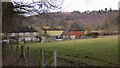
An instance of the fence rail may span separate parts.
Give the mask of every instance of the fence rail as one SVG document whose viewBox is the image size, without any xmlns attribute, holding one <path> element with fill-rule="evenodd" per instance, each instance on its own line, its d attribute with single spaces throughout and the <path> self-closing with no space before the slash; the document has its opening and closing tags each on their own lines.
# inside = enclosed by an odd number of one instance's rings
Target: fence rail
<svg viewBox="0 0 120 68">
<path fill-rule="evenodd" d="M 52 52 L 47 52 L 41 49 L 40 50 L 39 52 L 38 50 L 36 54 L 36 52 L 32 52 L 30 48 L 28 47 L 22 46 L 18 46 L 12 45 L 14 46 L 10 45 L 5 45 L 5 47 L 4 45 L 2 49 L 3 51 L 3 66 L 29 66 L 34 64 L 36 66 L 55 66 L 56 68 L 57 64 L 57 52 L 56 51 Z M 35 58 L 38 57 L 37 59 Z"/>
</svg>

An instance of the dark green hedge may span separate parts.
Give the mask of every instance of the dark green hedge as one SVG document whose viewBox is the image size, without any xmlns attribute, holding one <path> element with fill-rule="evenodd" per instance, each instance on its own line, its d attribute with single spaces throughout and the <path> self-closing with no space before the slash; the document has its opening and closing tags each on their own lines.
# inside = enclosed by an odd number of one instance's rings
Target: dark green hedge
<svg viewBox="0 0 120 68">
<path fill-rule="evenodd" d="M 93 38 L 97 38 L 99 36 L 98 32 L 94 32 L 86 34 L 86 36 L 93 37 Z"/>
</svg>

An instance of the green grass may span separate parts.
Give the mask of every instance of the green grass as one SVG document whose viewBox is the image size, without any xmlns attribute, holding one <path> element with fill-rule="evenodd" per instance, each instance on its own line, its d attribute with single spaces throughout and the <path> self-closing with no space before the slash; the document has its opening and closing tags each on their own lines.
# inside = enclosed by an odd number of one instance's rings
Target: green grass
<svg viewBox="0 0 120 68">
<path fill-rule="evenodd" d="M 63 59 L 71 60 L 76 62 L 77 61 L 88 64 L 89 65 L 100 66 L 104 65 L 102 66 L 109 65 L 118 65 L 118 36 L 112 36 L 110 37 L 99 38 L 91 39 L 87 39 L 75 40 L 71 40 L 59 42 L 55 42 L 41 43 L 24 44 L 23 45 L 30 47 L 31 51 L 34 52 L 35 50 L 39 50 L 41 49 L 52 52 L 52 51 L 56 50 L 58 54 L 58 57 L 65 58 Z M 67 56 L 68 55 L 70 56 Z"/>
</svg>

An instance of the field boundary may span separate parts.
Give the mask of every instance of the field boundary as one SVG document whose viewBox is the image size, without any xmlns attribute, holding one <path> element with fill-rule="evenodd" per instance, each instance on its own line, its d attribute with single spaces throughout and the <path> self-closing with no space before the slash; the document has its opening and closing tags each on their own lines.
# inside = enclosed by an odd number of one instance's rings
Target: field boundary
<svg viewBox="0 0 120 68">
<path fill-rule="evenodd" d="M 31 65 L 31 61 L 30 61 L 32 57 L 30 57 L 30 52 L 31 54 L 30 49 L 29 47 L 19 46 L 10 45 L 6 45 L 4 46 L 3 47 L 3 57 L 4 57 L 3 61 L 3 65 L 1 66 L 30 66 Z M 39 61 L 35 61 L 39 63 L 38 64 L 37 66 L 57 66 L 57 51 L 51 52 L 49 53 L 41 49 L 40 48 L 39 55 L 37 55 L 38 59 L 37 60 Z"/>
</svg>

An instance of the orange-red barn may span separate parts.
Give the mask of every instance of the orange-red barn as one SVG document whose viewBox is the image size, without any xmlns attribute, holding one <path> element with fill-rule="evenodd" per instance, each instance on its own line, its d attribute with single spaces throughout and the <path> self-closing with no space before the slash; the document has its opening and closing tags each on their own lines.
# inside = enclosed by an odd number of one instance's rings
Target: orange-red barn
<svg viewBox="0 0 120 68">
<path fill-rule="evenodd" d="M 71 39 L 80 38 L 84 36 L 85 32 L 85 31 L 82 26 L 81 24 L 76 23 L 73 23 L 69 24 L 69 25 L 63 34 L 64 36 Z"/>
</svg>

